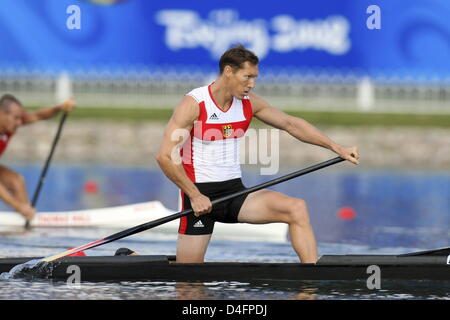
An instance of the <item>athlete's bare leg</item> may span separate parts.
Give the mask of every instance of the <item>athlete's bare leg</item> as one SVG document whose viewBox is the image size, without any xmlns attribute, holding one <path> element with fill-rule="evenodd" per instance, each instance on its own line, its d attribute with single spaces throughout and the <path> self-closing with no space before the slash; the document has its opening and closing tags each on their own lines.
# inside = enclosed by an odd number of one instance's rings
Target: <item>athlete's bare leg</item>
<svg viewBox="0 0 450 320">
<path fill-rule="evenodd" d="M 203 263 L 206 252 L 209 242 L 211 238 L 211 234 L 207 235 L 192 235 L 178 234 L 176 261 L 178 263 Z"/>
<path fill-rule="evenodd" d="M 289 227 L 292 245 L 294 249 L 303 263 L 315 263 L 317 260 L 317 248 L 315 236 L 310 221 L 307 207 L 305 201 L 287 196 L 280 193 L 268 190 L 262 190 L 249 194 L 240 210 L 238 217 L 239 222 L 259 224 L 278 222 L 287 223 Z"/>
<path fill-rule="evenodd" d="M 11 194 L 15 199 L 22 203 L 29 203 L 28 192 L 27 194 L 25 179 L 21 175 L 6 167 L 0 165 L 0 182 Z"/>
</svg>

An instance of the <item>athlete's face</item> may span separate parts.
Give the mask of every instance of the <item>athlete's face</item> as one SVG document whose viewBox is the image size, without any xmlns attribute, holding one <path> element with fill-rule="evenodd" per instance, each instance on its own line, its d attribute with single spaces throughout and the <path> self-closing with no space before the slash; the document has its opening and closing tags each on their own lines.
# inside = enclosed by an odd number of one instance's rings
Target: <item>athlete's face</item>
<svg viewBox="0 0 450 320">
<path fill-rule="evenodd" d="M 233 96 L 239 99 L 243 99 L 244 97 L 249 95 L 250 91 L 255 87 L 256 83 L 256 79 L 259 74 L 258 66 L 250 63 L 251 62 L 245 62 L 240 69 L 234 70 L 230 67 L 225 67 L 229 69 L 227 74 L 229 79 L 230 87 L 231 92 Z"/>
<path fill-rule="evenodd" d="M 11 103 L 9 107 L 9 110 L 1 111 L 1 120 L 2 124 L 1 125 L 2 129 L 4 132 L 2 133 L 7 133 L 14 134 L 18 127 L 22 125 L 23 108 L 19 105 L 15 103 Z"/>
</svg>

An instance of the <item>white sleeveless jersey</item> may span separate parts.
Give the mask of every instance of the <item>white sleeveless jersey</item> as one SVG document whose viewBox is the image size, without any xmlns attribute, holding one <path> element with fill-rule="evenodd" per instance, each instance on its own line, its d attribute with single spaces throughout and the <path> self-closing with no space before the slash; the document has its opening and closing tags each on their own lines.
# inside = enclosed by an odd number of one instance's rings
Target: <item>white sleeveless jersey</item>
<svg viewBox="0 0 450 320">
<path fill-rule="evenodd" d="M 198 102 L 199 110 L 199 115 L 190 133 L 190 137 L 185 143 L 181 151 L 184 169 L 191 181 L 200 183 L 205 182 L 217 182 L 240 178 L 241 174 L 239 146 L 240 142 L 249 126 L 252 118 L 252 107 L 248 96 L 241 100 L 234 97 L 231 105 L 228 110 L 224 111 L 217 106 L 211 94 L 210 86 L 199 87 L 186 94 L 192 97 Z"/>
</svg>

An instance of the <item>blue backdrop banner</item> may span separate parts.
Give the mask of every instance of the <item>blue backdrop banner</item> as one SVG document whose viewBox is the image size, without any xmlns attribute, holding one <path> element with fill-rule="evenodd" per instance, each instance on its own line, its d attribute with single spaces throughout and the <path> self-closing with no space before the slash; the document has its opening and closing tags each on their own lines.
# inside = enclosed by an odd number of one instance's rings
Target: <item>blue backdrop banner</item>
<svg viewBox="0 0 450 320">
<path fill-rule="evenodd" d="M 218 59 L 224 50 L 237 43 L 244 44 L 261 57 L 262 71 L 282 69 L 345 73 L 350 72 L 372 76 L 397 76 L 402 77 L 448 79 L 450 75 L 450 0 L 331 0 L 301 1 L 281 0 L 270 2 L 230 0 L 223 2 L 193 0 L 189 1 L 107 0 L 78 1 L 74 0 L 2 0 L 0 7 L 0 69 L 14 69 L 66 71 L 107 69 L 113 71 L 163 68 L 216 71 Z"/>
</svg>

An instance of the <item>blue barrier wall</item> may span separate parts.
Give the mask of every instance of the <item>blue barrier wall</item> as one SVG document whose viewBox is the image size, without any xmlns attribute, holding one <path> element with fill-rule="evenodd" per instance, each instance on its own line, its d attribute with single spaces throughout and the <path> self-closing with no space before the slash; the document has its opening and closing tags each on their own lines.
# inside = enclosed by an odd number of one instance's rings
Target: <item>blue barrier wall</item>
<svg viewBox="0 0 450 320">
<path fill-rule="evenodd" d="M 450 0 L 331 0 L 301 1 L 279 0 L 270 4 L 257 1 L 228 0 L 226 4 L 213 1 L 196 0 L 186 1 L 110 0 L 110 4 L 102 5 L 97 1 L 57 0 L 2 0 L 0 7 L 0 69 L 17 68 L 48 70 L 81 70 L 104 69 L 116 71 L 147 68 L 151 69 L 168 67 L 211 71 L 215 71 L 219 55 L 234 43 L 242 43 L 256 52 L 261 58 L 265 70 L 289 69 L 364 74 L 375 76 L 419 77 L 445 79 L 450 76 Z M 370 30 L 367 26 L 367 7 L 376 4 L 381 10 L 381 29 Z M 68 29 L 66 23 L 70 15 L 66 13 L 67 7 L 74 4 L 80 7 L 80 29 Z"/>
</svg>

